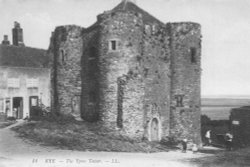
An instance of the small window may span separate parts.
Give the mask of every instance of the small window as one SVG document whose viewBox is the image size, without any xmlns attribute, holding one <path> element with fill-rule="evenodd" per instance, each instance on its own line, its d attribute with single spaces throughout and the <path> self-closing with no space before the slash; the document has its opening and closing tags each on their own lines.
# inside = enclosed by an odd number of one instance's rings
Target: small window
<svg viewBox="0 0 250 167">
<path fill-rule="evenodd" d="M 116 42 L 117 41 L 113 40 L 111 42 L 111 50 L 116 50 L 117 49 Z"/>
<path fill-rule="evenodd" d="M 34 107 L 39 105 L 38 100 L 38 96 L 30 96 L 30 107 Z"/>
<path fill-rule="evenodd" d="M 144 30 L 146 34 L 150 34 L 151 32 L 150 25 L 145 25 Z"/>
<path fill-rule="evenodd" d="M 190 48 L 191 61 L 192 63 L 196 63 L 197 62 L 196 57 L 197 52 L 196 48 L 192 47 L 193 48 Z"/>
<path fill-rule="evenodd" d="M 109 41 L 109 50 L 112 51 L 117 51 L 118 49 L 118 41 L 114 39 L 113 39 Z"/>
<path fill-rule="evenodd" d="M 7 82 L 9 88 L 19 88 L 20 86 L 20 79 L 18 78 L 8 78 L 8 82 L 7 80 L 8 84 Z"/>
<path fill-rule="evenodd" d="M 152 33 L 155 34 L 156 32 L 156 25 L 152 25 Z"/>
<path fill-rule="evenodd" d="M 176 102 L 176 107 L 183 107 L 183 95 L 177 95 L 175 96 Z"/>
<path fill-rule="evenodd" d="M 64 51 L 62 49 L 61 52 L 62 63 L 64 63 L 65 59 Z"/>
<path fill-rule="evenodd" d="M 26 80 L 26 84 L 28 88 L 38 88 L 39 83 L 39 79 L 37 78 L 29 78 Z"/>
</svg>

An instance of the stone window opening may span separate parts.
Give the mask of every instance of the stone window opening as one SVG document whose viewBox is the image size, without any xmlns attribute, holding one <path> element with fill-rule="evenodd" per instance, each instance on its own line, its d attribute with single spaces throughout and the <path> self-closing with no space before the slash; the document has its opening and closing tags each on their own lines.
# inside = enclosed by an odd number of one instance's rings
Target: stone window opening
<svg viewBox="0 0 250 167">
<path fill-rule="evenodd" d="M 150 34 L 151 32 L 150 25 L 145 25 L 144 30 L 144 31 L 146 34 Z"/>
<path fill-rule="evenodd" d="M 155 34 L 157 30 L 156 25 L 152 25 L 152 34 Z"/>
<path fill-rule="evenodd" d="M 66 60 L 66 57 L 65 52 L 62 48 L 60 51 L 60 60 L 58 60 L 62 63 L 60 64 L 64 64 Z"/>
<path fill-rule="evenodd" d="M 124 87 L 126 83 L 126 79 L 123 77 L 118 77 L 117 80 L 118 87 L 117 98 L 117 113 L 118 111 L 117 116 L 117 127 L 119 128 L 123 128 L 123 108 L 124 92 Z"/>
<path fill-rule="evenodd" d="M 177 95 L 175 96 L 176 102 L 176 107 L 183 107 L 183 99 L 184 95 Z"/>
<path fill-rule="evenodd" d="M 197 53 L 197 52 L 196 48 L 192 47 L 190 49 L 191 62 L 193 63 L 197 63 L 196 57 Z"/>
<path fill-rule="evenodd" d="M 117 41 L 115 40 L 111 40 L 110 43 L 110 47 L 112 48 L 109 48 L 113 51 L 117 50 Z"/>
</svg>

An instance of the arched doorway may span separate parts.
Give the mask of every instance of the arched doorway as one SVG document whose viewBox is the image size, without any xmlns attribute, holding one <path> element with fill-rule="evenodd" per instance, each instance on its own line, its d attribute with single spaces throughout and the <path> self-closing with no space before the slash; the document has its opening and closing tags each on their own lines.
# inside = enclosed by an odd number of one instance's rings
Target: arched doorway
<svg viewBox="0 0 250 167">
<path fill-rule="evenodd" d="M 159 141 L 159 120 L 158 122 L 157 118 L 153 118 L 151 122 L 151 141 Z"/>
<path fill-rule="evenodd" d="M 81 100 L 81 96 L 79 95 L 75 95 L 72 99 L 72 113 L 71 114 L 76 118 L 80 118 L 81 114 L 81 110 L 80 106 Z"/>
</svg>

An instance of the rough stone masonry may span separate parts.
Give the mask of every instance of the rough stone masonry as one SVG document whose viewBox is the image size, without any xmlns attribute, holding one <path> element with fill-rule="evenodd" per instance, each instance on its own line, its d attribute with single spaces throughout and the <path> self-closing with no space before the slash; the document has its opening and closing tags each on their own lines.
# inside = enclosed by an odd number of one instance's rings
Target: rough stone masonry
<svg viewBox="0 0 250 167">
<path fill-rule="evenodd" d="M 66 114 L 71 114 L 86 121 L 93 122 L 99 122 L 110 129 L 122 131 L 124 135 L 137 139 L 147 139 L 150 141 L 159 141 L 166 137 L 173 137 L 177 139 L 187 138 L 198 144 L 201 144 L 200 129 L 200 112 L 201 38 L 200 25 L 192 22 L 170 23 L 165 24 L 155 18 L 140 8 L 130 1 L 123 1 L 113 9 L 97 16 L 97 22 L 88 28 L 83 28 L 78 26 L 72 25 L 57 27 L 52 34 L 49 52 L 51 56 L 52 78 L 52 102 L 54 111 Z"/>
</svg>

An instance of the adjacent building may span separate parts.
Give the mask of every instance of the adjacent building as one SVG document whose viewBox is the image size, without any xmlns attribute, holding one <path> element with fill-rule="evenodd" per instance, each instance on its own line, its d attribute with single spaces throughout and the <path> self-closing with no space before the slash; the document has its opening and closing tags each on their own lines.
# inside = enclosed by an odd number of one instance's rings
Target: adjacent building
<svg viewBox="0 0 250 167">
<path fill-rule="evenodd" d="M 240 147 L 248 145 L 250 145 L 250 120 L 249 122 L 250 116 L 250 106 L 243 106 L 245 107 L 235 108 L 231 110 L 230 119 L 230 126 L 231 132 L 233 135 L 234 136 L 233 141 L 235 146 L 240 146 Z"/>
<path fill-rule="evenodd" d="M 0 112 L 2 116 L 7 117 L 13 117 L 17 119 L 22 119 L 33 114 L 32 109 L 34 107 L 42 104 L 46 106 L 50 106 L 50 69 L 48 68 L 49 60 L 46 55 L 46 51 L 42 49 L 33 48 L 29 47 L 25 47 L 23 40 L 23 31 L 19 23 L 15 22 L 14 27 L 12 31 L 13 41 L 13 45 L 11 45 L 7 35 L 4 35 L 4 38 L 0 47 Z"/>
</svg>

